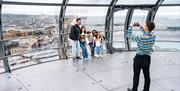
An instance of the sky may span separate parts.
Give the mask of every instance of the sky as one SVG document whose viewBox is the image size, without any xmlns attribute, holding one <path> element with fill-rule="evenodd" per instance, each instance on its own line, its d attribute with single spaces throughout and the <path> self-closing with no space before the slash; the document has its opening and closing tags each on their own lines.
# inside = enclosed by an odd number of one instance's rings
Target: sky
<svg viewBox="0 0 180 91">
<path fill-rule="evenodd" d="M 2 8 L 2 13 L 5 14 L 19 14 L 34 15 L 38 15 L 42 14 L 49 15 L 58 15 L 60 10 L 60 7 L 56 6 L 40 6 L 16 5 L 3 5 Z M 66 13 L 66 15 L 70 15 L 85 16 L 105 16 L 107 12 L 108 7 L 83 7 L 71 6 L 67 6 Z M 171 8 L 161 7 L 159 10 L 157 14 L 162 15 L 180 15 L 180 6 L 176 7 L 169 7 Z M 111 0 L 69 0 L 69 3 L 73 3 L 75 4 L 79 3 L 83 4 L 109 4 Z M 156 0 L 124 0 L 120 0 L 116 3 L 118 4 L 135 4 L 135 1 L 137 3 L 136 4 L 152 4 L 156 2 Z M 32 2 L 49 3 L 58 3 L 63 1 L 61 0 L 3 0 L 6 1 L 15 1 L 24 2 L 22 1 L 28 2 Z M 180 5 L 180 0 L 165 0 L 164 3 L 179 3 Z M 140 10 L 138 11 L 137 9 L 136 14 L 136 15 L 140 15 L 147 14 L 146 12 Z M 123 13 L 119 12 L 119 15 L 126 15 Z M 140 2 L 138 3 L 137 2 L 137 1 Z M 128 1 L 128 3 L 126 2 Z"/>
</svg>

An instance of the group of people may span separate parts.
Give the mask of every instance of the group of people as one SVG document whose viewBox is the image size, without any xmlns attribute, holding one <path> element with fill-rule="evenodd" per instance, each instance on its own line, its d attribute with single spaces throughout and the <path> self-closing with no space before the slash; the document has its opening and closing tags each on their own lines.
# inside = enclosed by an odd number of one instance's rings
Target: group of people
<svg viewBox="0 0 180 91">
<path fill-rule="evenodd" d="M 129 91 L 138 91 L 139 79 L 140 74 L 141 70 L 142 70 L 144 74 L 145 82 L 143 91 L 149 91 L 150 85 L 150 70 L 151 58 L 151 54 L 153 50 L 153 46 L 155 42 L 155 36 L 152 31 L 154 30 L 155 26 L 155 25 L 153 22 L 149 21 L 147 21 L 144 26 L 144 27 L 142 26 L 138 23 L 132 23 L 127 31 L 127 36 L 128 38 L 137 42 L 138 50 L 135 57 L 134 56 L 133 71 L 134 71 L 133 75 L 133 86 L 134 87 L 126 89 Z M 91 51 L 91 56 L 94 56 L 94 50 L 96 50 L 97 57 L 99 57 L 101 51 L 102 45 L 102 43 L 104 39 L 103 35 L 95 30 L 91 31 L 93 32 L 86 31 L 86 30 L 85 26 L 80 27 L 81 23 L 81 19 L 79 17 L 76 21 L 76 25 L 72 26 L 71 29 L 70 38 L 72 41 L 72 48 L 73 58 L 74 60 L 79 59 L 80 59 L 79 54 L 79 45 L 82 49 L 83 57 L 83 59 L 87 59 L 88 57 L 88 55 L 86 45 L 88 43 L 90 47 Z M 134 27 L 139 27 L 140 29 L 143 33 L 144 34 L 140 35 L 133 34 L 132 29 Z"/>
<path fill-rule="evenodd" d="M 79 50 L 81 46 L 82 52 L 83 60 L 88 60 L 90 57 L 88 55 L 87 45 L 89 45 L 91 53 L 91 57 L 101 57 L 99 56 L 103 54 L 103 43 L 105 39 L 105 38 L 102 33 L 98 32 L 97 30 L 87 31 L 85 26 L 81 26 L 81 19 L 79 18 L 76 19 L 76 24 L 71 27 L 71 32 L 69 36 L 70 40 L 71 38 L 72 49 L 72 53 L 73 61 L 75 61 L 79 59 L 81 59 Z"/>
</svg>

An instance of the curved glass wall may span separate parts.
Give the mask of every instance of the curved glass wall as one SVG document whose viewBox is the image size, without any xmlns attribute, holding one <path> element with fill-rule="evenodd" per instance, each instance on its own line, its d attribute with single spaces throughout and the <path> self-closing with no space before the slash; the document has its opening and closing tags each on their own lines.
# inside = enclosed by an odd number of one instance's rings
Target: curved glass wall
<svg viewBox="0 0 180 91">
<path fill-rule="evenodd" d="M 164 51 L 180 51 L 180 24 L 179 26 L 180 22 L 180 6 L 172 6 L 170 7 L 160 7 L 156 14 L 154 22 L 156 23 L 156 27 L 155 32 L 157 42 L 156 42 L 155 46 L 155 50 Z"/>
<path fill-rule="evenodd" d="M 9 64 L 11 69 L 13 69 L 40 63 L 52 61 L 59 60 L 59 52 L 60 48 L 59 41 L 59 16 L 61 4 L 63 0 L 2 0 L 7 3 L 2 5 L 2 24 L 3 40 L 5 44 L 5 51 L 8 57 Z M 65 13 L 65 20 L 64 24 L 65 34 L 65 47 L 68 48 L 68 56 L 71 57 L 71 46 L 69 38 L 70 27 L 75 23 L 75 19 L 79 17 L 82 18 L 82 25 L 86 26 L 87 30 L 90 31 L 94 29 L 104 34 L 106 14 L 109 6 L 104 6 L 110 4 L 111 0 L 69 0 Z M 159 10 L 158 10 L 154 21 L 156 25 L 155 33 L 157 38 L 157 41 L 154 47 L 155 51 L 179 51 L 180 49 L 180 16 L 180 6 L 160 6 Z M 113 48 L 125 48 L 124 37 L 124 30 L 125 20 L 127 12 L 126 7 L 121 10 L 114 13 L 113 36 Z M 144 26 L 148 12 L 148 10 L 135 9 L 132 18 L 131 22 L 139 22 Z M 118 0 L 117 5 L 134 5 L 155 4 L 158 0 L 139 0 L 137 3 L 137 0 Z M 180 4 L 180 0 L 164 0 L 163 4 Z M 131 49 L 137 48 L 135 41 L 130 41 Z M 2 56 L 0 62 L 0 72 L 4 71 L 4 65 L 3 67 Z M 135 28 L 133 33 L 140 34 L 140 32 Z M 26 3 L 26 5 L 18 5 L 19 1 L 21 4 Z M 15 6 L 12 2 L 17 2 Z M 53 6 L 48 6 L 53 4 L 57 4 Z M 91 6 L 83 6 L 88 4 Z M 31 6 L 30 3 L 35 3 Z M 46 4 L 42 7 L 41 4 Z M 9 2 L 11 4 L 6 4 Z"/>
<path fill-rule="evenodd" d="M 125 48 L 125 43 L 124 39 L 125 41 L 124 36 L 124 28 L 126 16 L 128 10 L 121 10 L 114 13 L 114 23 L 113 30 L 114 28 L 113 33 L 113 47 L 116 48 Z"/>
<path fill-rule="evenodd" d="M 58 22 L 59 21 L 58 16 L 60 11 L 60 7 L 56 6 L 41 6 L 21 5 L 2 5 L 2 21 L 3 41 L 5 42 L 5 46 L 6 52 L 9 57 L 8 58 L 9 64 L 11 68 L 12 69 L 29 65 L 45 62 L 47 61 L 58 60 L 58 41 L 59 37 Z"/>
<path fill-rule="evenodd" d="M 148 10 L 134 10 L 134 11 L 131 22 L 134 23 L 139 22 L 143 27 L 146 21 L 146 19 L 148 12 Z M 143 33 L 139 30 L 139 27 L 133 27 L 133 33 L 139 35 Z M 137 43 L 135 41 L 131 41 L 131 48 L 137 48 Z"/>
</svg>

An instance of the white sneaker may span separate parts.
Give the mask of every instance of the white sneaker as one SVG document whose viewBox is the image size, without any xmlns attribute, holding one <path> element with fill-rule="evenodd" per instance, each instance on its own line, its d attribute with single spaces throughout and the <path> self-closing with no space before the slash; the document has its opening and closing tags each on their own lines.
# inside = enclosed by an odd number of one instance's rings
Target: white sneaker
<svg viewBox="0 0 180 91">
<path fill-rule="evenodd" d="M 99 55 L 95 55 L 95 57 L 101 57 Z"/>
</svg>

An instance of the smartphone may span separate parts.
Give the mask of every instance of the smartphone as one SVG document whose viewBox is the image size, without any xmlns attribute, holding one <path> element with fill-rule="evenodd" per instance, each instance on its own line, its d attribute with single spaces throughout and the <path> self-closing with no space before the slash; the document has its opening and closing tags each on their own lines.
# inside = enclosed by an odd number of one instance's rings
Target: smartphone
<svg viewBox="0 0 180 91">
<path fill-rule="evenodd" d="M 138 21 L 137 23 L 134 23 L 133 26 L 139 26 L 139 25 Z"/>
</svg>

